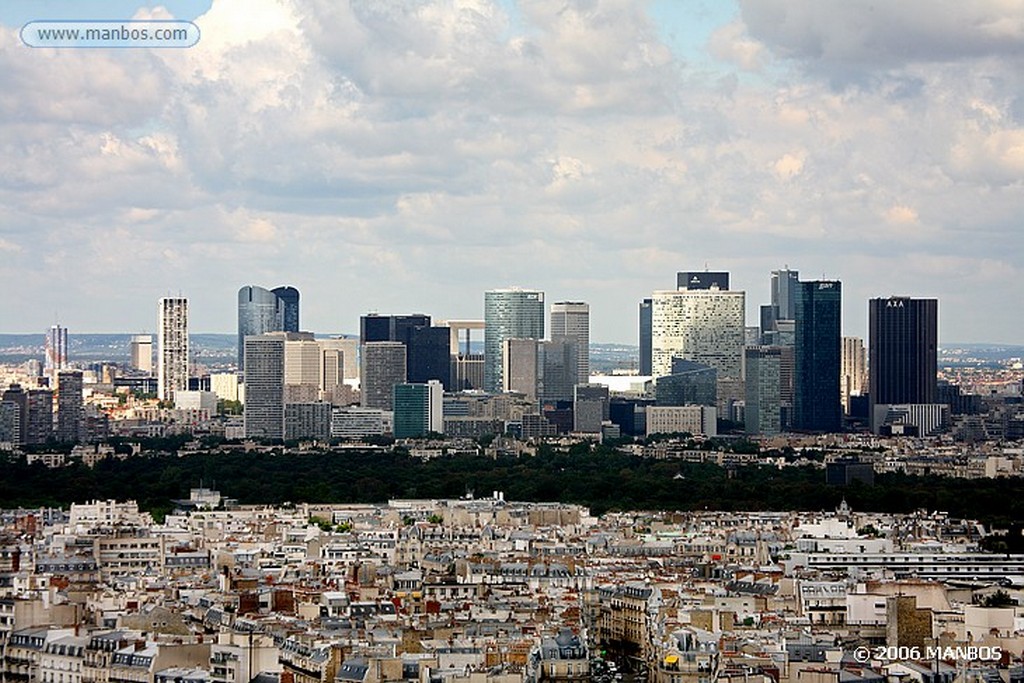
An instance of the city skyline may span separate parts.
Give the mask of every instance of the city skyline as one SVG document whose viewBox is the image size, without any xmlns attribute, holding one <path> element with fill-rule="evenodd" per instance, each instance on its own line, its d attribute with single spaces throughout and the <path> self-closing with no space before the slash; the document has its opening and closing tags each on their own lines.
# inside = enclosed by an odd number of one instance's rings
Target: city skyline
<svg viewBox="0 0 1024 683">
<path fill-rule="evenodd" d="M 341 336 L 358 339 L 363 335 L 363 328 L 366 319 L 411 318 L 422 318 L 429 322 L 432 317 L 439 321 L 455 318 L 436 313 L 436 307 L 427 309 L 430 313 L 409 313 L 414 310 L 424 310 L 408 307 L 386 312 L 371 310 L 358 314 L 355 321 L 343 322 L 333 327 L 325 329 L 314 329 L 302 323 L 298 329 L 286 331 L 298 331 L 311 332 L 321 336 Z M 869 327 L 870 309 L 873 302 L 879 299 L 938 299 L 934 297 L 921 297 L 889 292 L 885 295 L 875 296 L 861 302 L 848 302 L 843 307 L 841 326 L 841 334 L 845 337 L 856 337 L 867 341 L 870 332 Z M 734 292 L 740 292 L 745 295 L 744 316 L 746 327 L 758 328 L 763 336 L 766 331 L 759 326 L 766 322 L 766 310 L 770 308 L 771 292 L 762 301 L 751 297 L 750 292 L 736 288 L 729 288 Z M 651 292 L 640 293 L 638 299 L 632 303 L 632 339 L 618 340 L 590 339 L 591 343 L 602 344 L 622 344 L 642 347 L 638 326 L 641 322 L 640 317 L 643 313 L 638 311 L 638 306 L 642 310 L 645 303 L 651 301 Z M 232 294 L 239 301 L 233 312 L 234 318 L 230 323 L 237 329 L 231 330 L 191 330 L 189 334 L 237 334 L 240 344 L 243 337 L 240 331 L 242 316 L 242 308 L 241 299 L 244 292 L 251 290 L 259 290 L 273 298 L 274 293 L 262 287 L 245 285 Z M 576 304 L 588 308 L 587 325 L 591 327 L 593 318 L 589 315 L 590 302 L 572 302 L 565 300 L 559 301 L 543 302 L 544 318 L 549 318 L 560 309 L 556 307 L 568 304 Z M 945 340 L 942 336 L 942 322 L 945 317 L 938 317 L 936 324 L 939 346 L 964 343 L 969 344 L 1001 343 L 987 340 L 975 341 L 966 341 L 958 339 Z M 144 337 L 148 335 L 137 335 L 135 331 L 123 330 L 97 330 L 87 329 L 72 329 L 70 334 L 129 334 Z M 69 332 L 69 327 L 62 318 L 60 323 L 53 325 L 42 333 L 45 344 L 49 344 L 54 330 L 60 330 L 65 340 Z M 845 322 L 848 317 L 857 318 L 861 307 L 863 309 L 858 332 L 851 332 L 847 327 Z M 498 287 L 488 291 L 528 291 L 543 292 L 540 288 L 525 288 L 517 285 L 509 287 Z M 0 334 L 28 335 L 35 334 L 34 330 L 11 331 L 0 328 Z M 477 315 L 466 318 L 483 322 L 486 314 L 485 307 L 481 305 Z M 727 271 L 703 271 L 713 276 L 724 275 L 728 279 L 732 275 Z M 654 292 L 670 293 L 684 290 L 659 287 Z M 189 308 L 190 329 L 194 314 L 195 302 L 190 301 Z M 174 297 L 167 296 L 160 299 L 189 299 L 188 294 L 180 294 Z M 679 271 L 676 278 L 696 273 L 696 271 Z M 287 289 L 297 299 L 299 291 L 292 287 L 276 289 Z M 769 273 L 773 287 L 778 270 Z M 159 330 L 159 319 L 152 329 L 154 338 Z M 1024 345 L 1023 340 L 1007 342 L 1011 345 Z M 662 280 L 671 280 L 671 274 L 667 274 Z M 774 322 L 774 318 L 769 315 L 767 322 Z M 477 296 L 486 295 L 486 291 L 480 291 Z M 796 275 L 796 271 L 783 271 Z M 854 308 L 854 314 L 849 313 L 850 308 Z"/>
<path fill-rule="evenodd" d="M 365 311 L 427 310 L 442 320 L 480 318 L 478 292 L 514 283 L 591 304 L 592 340 L 635 344 L 636 301 L 673 283 L 661 274 L 703 266 L 732 273 L 732 288 L 747 292 L 748 321 L 768 298 L 765 273 L 791 266 L 808 279 L 840 279 L 850 303 L 893 295 L 941 299 L 940 340 L 1015 344 L 1024 338 L 1024 321 L 1005 313 L 1002 300 L 1021 291 L 1024 239 L 1019 230 L 1024 131 L 1021 29 L 1024 7 L 988 2 L 948 5 L 939 13 L 916 0 L 884 7 L 861 0 L 825 14 L 810 0 L 677 3 L 620 0 L 556 6 L 510 0 L 342 6 L 256 0 L 196 0 L 153 7 L 143 2 L 13 3 L 0 9 L 0 138 L 7 152 L 0 164 L 0 287 L 26 294 L 0 302 L 3 333 L 43 330 L 57 318 L 72 331 L 153 333 L 149 303 L 168 292 L 187 291 L 195 331 L 231 332 L 235 305 L 227 293 L 248 282 L 288 282 L 302 292 L 305 329 L 347 331 Z M 32 50 L 21 44 L 18 31 L 30 19 L 111 18 L 128 16 L 194 19 L 203 38 L 185 50 Z M 866 306 L 845 306 L 843 334 L 866 338 Z"/>
</svg>

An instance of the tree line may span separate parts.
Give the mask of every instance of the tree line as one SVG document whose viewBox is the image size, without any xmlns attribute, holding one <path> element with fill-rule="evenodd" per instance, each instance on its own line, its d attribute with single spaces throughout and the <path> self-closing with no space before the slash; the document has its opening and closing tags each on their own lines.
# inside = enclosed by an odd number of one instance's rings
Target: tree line
<svg viewBox="0 0 1024 683">
<path fill-rule="evenodd" d="M 395 498 L 454 498 L 473 493 L 480 498 L 502 490 L 507 500 L 564 502 L 589 506 L 593 513 L 635 510 L 698 510 L 749 511 L 834 510 L 844 498 L 855 511 L 906 513 L 917 510 L 940 511 L 1002 527 L 1024 520 L 1024 479 L 963 479 L 878 473 L 872 486 L 856 482 L 847 487 L 825 486 L 823 468 L 811 466 L 778 467 L 763 465 L 728 466 L 639 457 L 606 447 L 584 445 L 566 449 L 542 446 L 536 456 L 490 458 L 457 454 L 423 461 L 402 451 L 354 451 L 249 453 L 209 451 L 180 457 L 169 452 L 102 461 L 90 468 L 78 462 L 52 470 L 39 463 L 27 464 L 26 457 L 0 453 L 0 507 L 64 506 L 95 499 L 134 499 L 145 509 L 160 515 L 174 508 L 173 500 L 185 498 L 201 481 L 242 504 L 325 503 L 373 503 Z"/>
</svg>

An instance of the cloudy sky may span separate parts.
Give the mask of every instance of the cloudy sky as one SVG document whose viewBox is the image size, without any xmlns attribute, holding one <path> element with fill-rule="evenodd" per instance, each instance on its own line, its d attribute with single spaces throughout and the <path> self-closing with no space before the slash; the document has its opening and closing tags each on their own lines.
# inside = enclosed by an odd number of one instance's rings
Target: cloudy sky
<svg viewBox="0 0 1024 683">
<path fill-rule="evenodd" d="M 158 296 L 181 293 L 191 298 L 192 331 L 233 332 L 236 294 L 242 284 L 293 285 L 301 290 L 303 327 L 318 332 L 357 331 L 360 313 L 422 311 L 440 318 L 482 318 L 482 290 L 513 285 L 544 289 L 549 300 L 587 300 L 592 306 L 592 340 L 636 343 L 636 303 L 653 290 L 673 287 L 676 270 L 731 270 L 734 288 L 747 290 L 749 323 L 768 296 L 769 271 L 788 265 L 807 279 L 840 278 L 844 289 L 844 334 L 865 335 L 867 298 L 895 294 L 940 298 L 940 341 L 1023 343 L 1024 183 L 1024 3 L 1020 0 L 903 0 L 899 2 L 794 0 L 313 0 L 197 0 L 142 7 L 138 2 L 7 0 L 0 4 L 0 290 L 0 332 L 35 332 L 59 320 L 73 332 L 153 331 Z M 134 17 L 192 18 L 203 31 L 198 46 L 186 50 L 30 49 L 20 42 L 18 30 L 28 20 Z"/>
</svg>

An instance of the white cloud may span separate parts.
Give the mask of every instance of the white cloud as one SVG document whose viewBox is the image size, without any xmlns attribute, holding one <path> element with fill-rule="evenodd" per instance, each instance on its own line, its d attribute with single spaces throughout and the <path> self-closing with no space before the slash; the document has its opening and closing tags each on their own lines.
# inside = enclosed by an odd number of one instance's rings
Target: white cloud
<svg viewBox="0 0 1024 683">
<path fill-rule="evenodd" d="M 767 51 L 762 43 L 750 38 L 741 22 L 732 22 L 721 27 L 712 34 L 708 47 L 710 53 L 718 59 L 734 63 L 743 70 L 750 71 L 760 71 L 764 66 Z"/>
<path fill-rule="evenodd" d="M 903 0 L 899 2 L 880 3 L 869 0 L 852 0 L 840 3 L 823 3 L 816 0 L 740 0 L 743 21 L 752 36 L 782 56 L 831 66 L 850 65 L 894 67 L 916 62 L 954 62 L 961 59 L 995 55 L 1017 59 L 1024 55 L 1024 4 L 1002 0 L 975 0 L 971 2 L 952 0 Z"/>
<path fill-rule="evenodd" d="M 752 308 L 766 296 L 768 270 L 787 263 L 808 273 L 828 272 L 845 280 L 850 326 L 864 326 L 856 296 L 892 277 L 892 290 L 913 291 L 959 267 L 991 267 L 1007 276 L 1024 256 L 1019 230 L 1024 141 L 1018 94 L 1024 84 L 1011 43 L 1018 9 L 988 3 L 956 9 L 968 44 L 942 46 L 949 22 L 932 16 L 910 31 L 905 55 L 884 23 L 905 24 L 909 13 L 898 6 L 842 8 L 837 20 L 810 2 L 743 4 L 740 18 L 713 33 L 707 49 L 726 66 L 714 73 L 698 72 L 672 57 L 641 0 L 523 0 L 511 16 L 505 3 L 486 0 L 214 0 L 197 47 L 182 51 L 29 51 L 14 43 L 15 33 L 0 27 L 0 207 L 4 207 L 2 288 L 30 283 L 47 305 L 85 279 L 95 295 L 109 298 L 107 329 L 136 329 L 151 318 L 153 297 L 190 287 L 197 329 L 231 329 L 233 292 L 244 282 L 291 282 L 302 290 L 309 328 L 349 332 L 364 310 L 424 310 L 439 316 L 478 317 L 483 289 L 515 282 L 549 289 L 549 296 L 592 299 L 595 339 L 632 340 L 636 300 L 671 283 L 678 268 L 734 267 L 733 281 L 749 289 Z M 915 267 L 901 270 L 890 257 L 895 230 L 921 244 Z M 1009 339 L 1021 326 L 981 304 L 972 316 L 986 315 L 991 334 Z M 965 291 L 984 289 L 979 280 L 962 280 Z M 944 324 L 956 325 L 956 310 L 944 309 Z M 40 278 L 39 263 L 45 263 L 52 283 Z M 28 308 L 13 319 L 34 320 Z"/>
</svg>

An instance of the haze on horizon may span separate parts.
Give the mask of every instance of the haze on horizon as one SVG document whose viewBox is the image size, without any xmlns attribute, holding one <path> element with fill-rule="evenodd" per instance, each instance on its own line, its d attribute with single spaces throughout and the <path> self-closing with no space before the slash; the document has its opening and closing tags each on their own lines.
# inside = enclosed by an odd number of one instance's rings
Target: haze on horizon
<svg viewBox="0 0 1024 683">
<path fill-rule="evenodd" d="M 295 285 L 301 293 L 303 329 L 354 330 L 365 312 L 426 312 L 437 318 L 482 318 L 483 291 L 515 284 L 545 290 L 548 301 L 588 300 L 594 341 L 636 344 L 636 303 L 656 289 L 672 289 L 677 270 L 730 270 L 733 288 L 747 291 L 748 325 L 768 298 L 769 271 L 789 265 L 805 279 L 834 278 L 843 281 L 844 334 L 865 336 L 868 298 L 896 294 L 940 299 L 940 341 L 1022 343 L 1024 322 L 1014 306 L 1024 291 L 1024 5 L 993 0 L 822 4 L 813 0 L 738 0 L 734 3 L 633 0 L 191 0 L 151 6 L 133 2 L 48 2 L 44 17 L 38 3 L 13 0 L 0 9 L 0 283 L 0 333 L 40 333 L 57 320 L 73 333 L 154 330 L 158 297 L 179 293 L 189 296 L 192 331 L 231 333 L 235 328 L 235 296 L 241 285 Z M 203 32 L 198 46 L 185 50 L 31 50 L 18 39 L 20 26 L 31 18 L 109 18 L 114 7 L 124 16 L 193 18 Z"/>
</svg>

